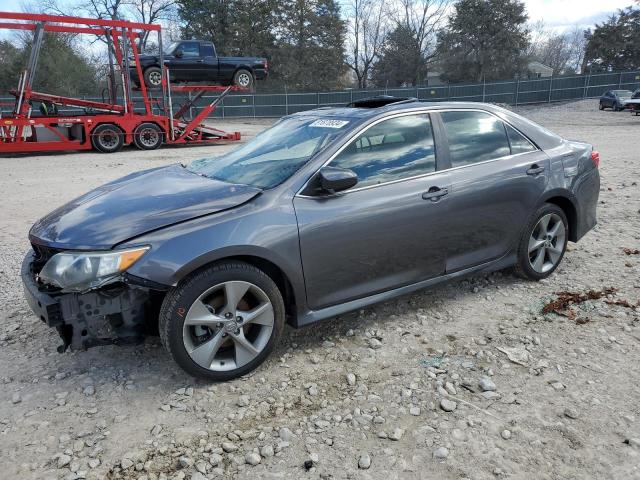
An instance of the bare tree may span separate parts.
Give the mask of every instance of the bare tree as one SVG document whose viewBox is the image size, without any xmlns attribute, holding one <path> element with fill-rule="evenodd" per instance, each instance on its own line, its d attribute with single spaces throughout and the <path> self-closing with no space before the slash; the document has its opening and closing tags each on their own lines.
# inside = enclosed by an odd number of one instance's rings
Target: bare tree
<svg viewBox="0 0 640 480">
<path fill-rule="evenodd" d="M 151 24 L 172 19 L 172 14 L 177 3 L 173 0 L 128 0 L 127 4 L 133 12 L 133 18 L 142 23 L 147 23 Z M 144 31 L 140 39 L 140 49 L 143 50 L 147 47 L 147 43 L 149 39 L 150 31 Z"/>
<path fill-rule="evenodd" d="M 379 57 L 386 34 L 387 26 L 383 0 L 352 0 L 347 9 L 349 27 L 347 39 L 347 65 L 353 72 L 356 77 L 359 88 L 367 88 L 373 66 Z"/>
<path fill-rule="evenodd" d="M 449 7 L 453 4 L 452 0 L 398 0 L 397 6 L 388 12 L 395 25 L 396 30 L 400 30 L 413 37 L 407 44 L 412 46 L 406 53 L 408 60 L 417 66 L 413 78 L 408 78 L 406 82 L 416 85 L 425 80 L 429 66 L 437 59 L 437 34 L 444 25 L 449 11 Z"/>
<path fill-rule="evenodd" d="M 559 33 L 545 27 L 534 37 L 532 34 L 532 46 L 529 53 L 529 58 L 544 64 L 552 68 L 555 74 L 560 74 L 575 73 L 580 71 L 583 61 L 586 44 L 584 33 L 579 27 L 576 26 L 569 30 Z"/>
</svg>

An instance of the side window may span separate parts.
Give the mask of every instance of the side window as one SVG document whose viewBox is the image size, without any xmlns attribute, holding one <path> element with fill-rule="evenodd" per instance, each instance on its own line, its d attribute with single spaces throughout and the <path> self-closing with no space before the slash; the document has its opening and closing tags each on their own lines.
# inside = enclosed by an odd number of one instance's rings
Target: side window
<svg viewBox="0 0 640 480">
<path fill-rule="evenodd" d="M 536 150 L 536 147 L 526 138 L 515 129 L 509 125 L 505 124 L 506 129 L 509 140 L 512 155 L 534 151 Z"/>
<path fill-rule="evenodd" d="M 179 48 L 181 49 L 184 57 L 200 57 L 200 51 L 198 42 L 182 42 Z"/>
<path fill-rule="evenodd" d="M 492 115 L 483 112 L 461 111 L 451 111 L 441 113 L 449 144 L 452 167 L 467 165 L 510 155 L 510 148 L 503 122 Z"/>
<path fill-rule="evenodd" d="M 215 57 L 214 49 L 212 44 L 206 44 L 206 43 L 201 45 L 201 53 L 203 57 Z"/>
<path fill-rule="evenodd" d="M 331 162 L 332 166 L 354 170 L 358 177 L 357 187 L 368 186 L 434 172 L 436 167 L 435 158 L 435 147 L 430 119 L 427 114 L 402 116 L 383 121 L 371 127 L 350 142 L 346 148 Z"/>
</svg>

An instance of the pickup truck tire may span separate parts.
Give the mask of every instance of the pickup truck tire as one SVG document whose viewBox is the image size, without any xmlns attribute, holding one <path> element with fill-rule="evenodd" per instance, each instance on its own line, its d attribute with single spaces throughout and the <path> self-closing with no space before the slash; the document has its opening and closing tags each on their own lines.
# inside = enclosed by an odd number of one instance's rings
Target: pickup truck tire
<svg viewBox="0 0 640 480">
<path fill-rule="evenodd" d="M 162 81 L 162 72 L 160 67 L 155 66 L 151 66 L 146 69 L 143 74 L 145 83 L 147 87 L 155 89 L 161 87 Z"/>
<path fill-rule="evenodd" d="M 158 148 L 162 145 L 164 136 L 162 130 L 154 123 L 147 122 L 139 125 L 134 131 L 134 145 L 141 150 L 153 150 Z"/>
<path fill-rule="evenodd" d="M 235 72 L 233 79 L 233 84 L 242 88 L 246 89 L 253 90 L 255 82 L 255 80 L 252 72 L 246 69 L 240 69 Z"/>
<path fill-rule="evenodd" d="M 114 124 L 102 124 L 95 128 L 91 133 L 91 142 L 95 150 L 104 153 L 114 153 L 120 150 L 124 144 L 124 134 L 118 126 Z"/>
</svg>

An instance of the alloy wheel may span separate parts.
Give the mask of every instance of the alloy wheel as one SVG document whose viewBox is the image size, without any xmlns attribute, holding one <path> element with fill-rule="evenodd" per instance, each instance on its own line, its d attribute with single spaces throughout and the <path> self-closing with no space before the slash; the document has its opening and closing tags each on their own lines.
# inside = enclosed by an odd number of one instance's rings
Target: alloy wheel
<svg viewBox="0 0 640 480">
<path fill-rule="evenodd" d="M 540 218 L 533 230 L 530 237 L 528 245 L 528 252 L 530 265 L 537 273 L 544 273 L 554 268 L 559 262 L 562 256 L 564 250 L 566 239 L 566 229 L 563 221 L 560 216 L 554 213 L 548 213 Z"/>
<path fill-rule="evenodd" d="M 154 86 L 159 86 L 161 83 L 162 77 L 161 72 L 151 71 L 148 76 L 149 82 L 150 83 Z"/>
<path fill-rule="evenodd" d="M 183 341 L 187 352 L 193 361 L 204 368 L 215 371 L 228 371 L 237 369 L 254 360 L 267 345 L 272 334 L 275 320 L 273 305 L 264 291 L 252 283 L 243 281 L 229 281 L 210 288 L 200 295 L 186 313 L 183 328 Z"/>
<path fill-rule="evenodd" d="M 247 73 L 241 73 L 238 77 L 237 79 L 238 83 L 241 87 L 247 87 L 250 85 L 251 81 L 250 75 Z"/>
</svg>

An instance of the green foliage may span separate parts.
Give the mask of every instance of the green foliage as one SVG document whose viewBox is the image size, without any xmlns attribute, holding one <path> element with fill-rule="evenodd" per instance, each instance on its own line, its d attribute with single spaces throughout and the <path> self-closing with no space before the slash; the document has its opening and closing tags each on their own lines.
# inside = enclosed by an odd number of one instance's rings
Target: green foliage
<svg viewBox="0 0 640 480">
<path fill-rule="evenodd" d="M 526 59 L 524 54 L 529 42 L 526 26 L 527 16 L 524 4 L 518 0 L 459 0 L 455 5 L 447 27 L 438 35 L 438 51 L 442 78 L 451 82 L 480 81 L 488 81 L 512 78 L 526 70 Z"/>
<path fill-rule="evenodd" d="M 622 70 L 640 68 L 640 8 L 629 7 L 624 10 L 620 10 L 617 15 L 613 15 L 606 23 L 596 26 L 593 32 L 589 31 L 585 33 L 587 44 L 584 61 L 584 69 L 593 71 Z"/>
<path fill-rule="evenodd" d="M 401 25 L 391 31 L 385 40 L 380 58 L 373 67 L 372 78 L 374 84 L 380 87 L 413 86 L 420 84 L 426 79 L 427 69 L 427 60 L 423 54 L 420 43 L 410 29 L 405 26 Z"/>
<path fill-rule="evenodd" d="M 35 76 L 33 89 L 42 92 L 67 96 L 95 95 L 98 90 L 98 84 L 96 76 L 96 70 L 87 59 L 77 53 L 72 45 L 73 38 L 68 35 L 62 34 L 46 33 L 44 39 Z M 25 46 L 18 47 L 7 41 L 0 42 L 0 63 L 4 66 L 0 71 L 0 90 L 4 96 L 11 89 L 17 88 L 19 76 L 26 69 L 31 47 L 31 38 L 29 36 Z"/>
<path fill-rule="evenodd" d="M 337 87 L 345 72 L 343 52 L 345 25 L 340 16 L 339 6 L 335 0 L 178 0 L 178 12 L 184 23 L 183 36 L 214 41 L 220 55 L 263 56 L 270 60 L 270 77 L 267 88 L 276 88 L 284 86 L 290 89 L 327 89 Z"/>
</svg>

